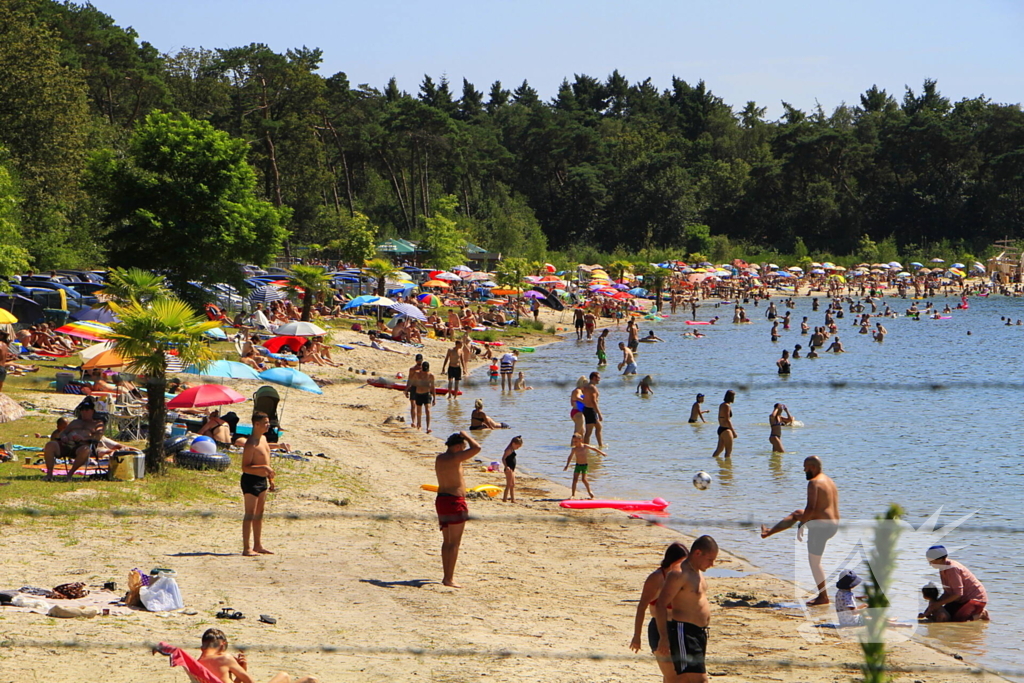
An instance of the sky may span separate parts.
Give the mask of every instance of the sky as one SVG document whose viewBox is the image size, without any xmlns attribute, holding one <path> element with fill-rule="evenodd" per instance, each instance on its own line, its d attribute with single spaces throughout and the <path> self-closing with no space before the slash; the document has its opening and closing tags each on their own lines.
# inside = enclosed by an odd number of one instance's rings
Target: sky
<svg viewBox="0 0 1024 683">
<path fill-rule="evenodd" d="M 402 89 L 415 94 L 425 74 L 447 77 L 458 95 L 464 77 L 485 93 L 496 79 L 509 90 L 526 80 L 547 100 L 554 96 L 561 81 L 583 73 L 604 80 L 615 68 L 632 83 L 650 77 L 659 90 L 670 87 L 672 75 L 691 83 L 702 81 L 737 112 L 750 99 L 767 108 L 769 119 L 782 115 L 781 100 L 807 111 L 820 104 L 828 112 L 843 103 L 857 104 L 862 93 L 874 84 L 901 99 L 907 85 L 919 92 L 925 78 L 937 79 L 940 92 L 953 101 L 982 95 L 1002 104 L 1024 102 L 1024 3 L 1019 0 L 779 0 L 770 3 L 763 0 L 635 0 L 631 2 L 600 0 L 450 0 L 443 2 L 376 0 L 365 2 L 320 0 L 92 0 L 95 6 L 166 53 L 185 47 L 225 48 L 260 42 L 281 53 L 289 47 L 320 47 L 323 51 L 322 76 L 344 71 L 352 83 L 382 88 L 393 75 Z"/>
</svg>

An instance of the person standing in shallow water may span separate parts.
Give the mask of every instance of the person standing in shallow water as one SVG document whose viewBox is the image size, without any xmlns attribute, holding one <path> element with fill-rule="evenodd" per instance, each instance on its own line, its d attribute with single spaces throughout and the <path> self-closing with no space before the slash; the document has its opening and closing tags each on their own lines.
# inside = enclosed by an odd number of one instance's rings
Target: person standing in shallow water
<svg viewBox="0 0 1024 683">
<path fill-rule="evenodd" d="M 729 389 L 725 394 L 723 401 L 719 406 L 718 417 L 719 426 L 718 429 L 718 443 L 712 457 L 718 457 L 720 453 L 724 453 L 724 457 L 731 457 L 734 439 L 737 435 L 732 424 L 732 404 L 735 399 L 735 392 Z"/>
</svg>

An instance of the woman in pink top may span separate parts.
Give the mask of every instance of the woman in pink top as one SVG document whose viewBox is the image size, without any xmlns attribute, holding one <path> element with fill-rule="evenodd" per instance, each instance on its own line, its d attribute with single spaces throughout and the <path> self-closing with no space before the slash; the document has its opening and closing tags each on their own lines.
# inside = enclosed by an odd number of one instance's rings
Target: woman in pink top
<svg viewBox="0 0 1024 683">
<path fill-rule="evenodd" d="M 982 584 L 971 571 L 957 561 L 949 559 L 947 550 L 941 544 L 929 548 L 926 553 L 930 566 L 939 570 L 943 591 L 939 598 L 931 602 L 925 612 L 921 614 L 921 618 L 939 622 L 952 621 L 958 622 L 990 619 L 987 610 L 987 592 Z"/>
</svg>

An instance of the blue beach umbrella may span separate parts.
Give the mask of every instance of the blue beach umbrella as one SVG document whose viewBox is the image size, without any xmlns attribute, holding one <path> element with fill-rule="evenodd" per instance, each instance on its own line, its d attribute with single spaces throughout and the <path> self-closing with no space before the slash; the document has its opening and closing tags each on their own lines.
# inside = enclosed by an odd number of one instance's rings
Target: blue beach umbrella
<svg viewBox="0 0 1024 683">
<path fill-rule="evenodd" d="M 310 376 L 292 368 L 284 367 L 270 369 L 259 374 L 260 379 L 276 384 L 317 394 L 323 394 L 322 390 L 313 380 Z"/>
<path fill-rule="evenodd" d="M 260 376 L 253 368 L 243 363 L 233 361 L 221 360 L 212 362 L 201 372 L 194 366 L 190 366 L 184 373 L 213 377 L 235 379 L 240 379 L 259 380 Z"/>
<path fill-rule="evenodd" d="M 638 296 L 642 297 L 648 295 L 648 290 L 640 287 L 637 287 L 632 289 L 628 290 L 628 293 L 634 296 Z"/>
<path fill-rule="evenodd" d="M 101 308 L 95 308 L 83 307 L 70 314 L 71 318 L 78 321 L 89 321 L 103 323 L 110 323 L 120 320 L 112 311 Z"/>
</svg>

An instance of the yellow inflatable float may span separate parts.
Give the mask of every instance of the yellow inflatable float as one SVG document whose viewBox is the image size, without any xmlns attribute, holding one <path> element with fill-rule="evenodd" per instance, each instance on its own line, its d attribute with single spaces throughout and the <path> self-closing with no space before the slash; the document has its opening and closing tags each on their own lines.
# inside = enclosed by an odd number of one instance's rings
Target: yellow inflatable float
<svg viewBox="0 0 1024 683">
<path fill-rule="evenodd" d="M 471 492 L 484 492 L 493 498 L 503 491 L 503 488 L 495 485 L 480 485 L 467 490 Z M 438 490 L 438 486 L 434 484 L 423 484 L 420 488 L 427 491 L 435 492 Z"/>
</svg>

